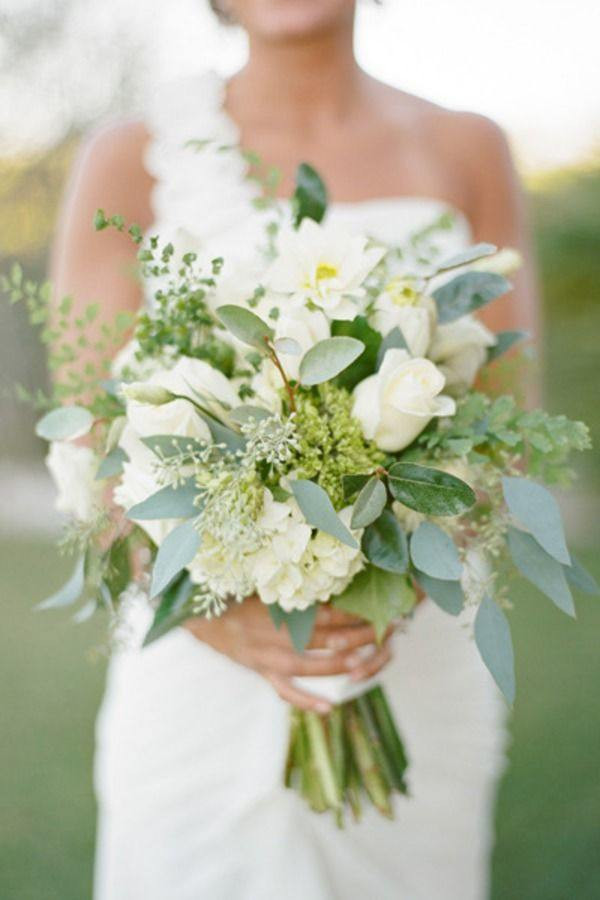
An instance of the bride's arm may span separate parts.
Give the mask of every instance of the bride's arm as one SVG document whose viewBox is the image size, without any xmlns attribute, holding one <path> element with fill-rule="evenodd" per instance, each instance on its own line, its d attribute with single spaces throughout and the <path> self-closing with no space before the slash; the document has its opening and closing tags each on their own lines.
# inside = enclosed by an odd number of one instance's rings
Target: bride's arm
<svg viewBox="0 0 600 900">
<path fill-rule="evenodd" d="M 127 236 L 111 229 L 95 234 L 92 224 L 94 213 L 99 206 L 109 214 L 119 213 L 129 222 L 135 222 L 145 229 L 153 223 L 150 199 L 152 180 L 143 168 L 143 152 L 148 138 L 144 127 L 132 122 L 104 130 L 85 143 L 75 164 L 57 229 L 51 273 L 57 296 L 72 295 L 76 311 L 83 311 L 89 302 L 97 300 L 101 303 L 98 324 L 112 321 L 116 312 L 125 309 L 135 311 L 141 303 L 141 292 L 134 273 L 135 247 Z M 297 655 L 293 650 L 285 629 L 276 630 L 264 605 L 255 599 L 233 607 L 221 618 L 208 621 L 197 618 L 189 620 L 187 627 L 194 636 L 235 661 L 257 671 L 268 680 L 281 697 L 298 706 L 324 712 L 330 705 L 295 688 L 292 682 L 293 676 L 348 673 L 360 680 L 376 673 L 389 659 L 389 646 L 385 643 L 367 660 L 356 654 L 357 648 L 374 642 L 373 629 L 357 618 L 325 609 L 320 610 L 312 646 L 326 647 L 333 652 L 326 660 Z M 97 352 L 90 348 L 86 359 L 98 364 Z M 79 334 L 75 331 L 66 339 L 75 342 Z"/>
</svg>

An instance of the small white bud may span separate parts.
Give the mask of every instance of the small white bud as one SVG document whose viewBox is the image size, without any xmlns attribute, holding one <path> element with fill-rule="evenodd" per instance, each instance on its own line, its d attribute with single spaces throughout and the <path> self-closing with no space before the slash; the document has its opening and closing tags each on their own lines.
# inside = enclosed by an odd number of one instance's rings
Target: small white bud
<svg viewBox="0 0 600 900">
<path fill-rule="evenodd" d="M 122 393 L 127 399 L 150 405 L 159 406 L 170 402 L 177 398 L 170 391 L 158 385 L 142 382 L 133 382 L 122 386 Z"/>
</svg>

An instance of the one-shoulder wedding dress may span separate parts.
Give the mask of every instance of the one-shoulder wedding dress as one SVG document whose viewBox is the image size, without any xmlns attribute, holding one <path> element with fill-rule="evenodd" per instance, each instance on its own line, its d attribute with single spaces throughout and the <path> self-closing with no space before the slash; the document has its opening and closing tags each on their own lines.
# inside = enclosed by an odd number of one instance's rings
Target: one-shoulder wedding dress
<svg viewBox="0 0 600 900">
<path fill-rule="evenodd" d="M 496 784 L 503 767 L 505 738 L 503 705 L 473 643 L 466 613 L 455 619 L 425 600 L 404 632 L 395 637 L 395 656 L 382 675 L 408 750 L 410 797 L 396 801 L 396 819 L 392 823 L 367 809 L 361 823 L 339 831 L 330 816 L 311 813 L 296 794 L 282 787 L 281 778 L 288 732 L 288 708 L 264 679 L 178 629 L 145 649 L 117 652 L 110 666 L 106 694 L 98 720 L 96 778 L 99 812 L 95 900 L 445 900 L 482 900 L 487 896 Z M 223 83 L 216 75 L 206 74 L 160 90 L 147 117 L 152 137 L 145 164 L 156 180 L 153 199 L 156 222 L 151 230 L 181 249 L 242 259 L 261 236 L 264 214 L 252 203 L 258 188 L 245 177 L 246 162 L 230 149 L 238 140 L 237 128 L 222 108 Z M 470 241 L 466 217 L 437 199 L 401 197 L 331 205 L 329 219 L 388 241 L 403 242 L 416 232 L 428 234 L 444 254 L 457 251 Z"/>
</svg>

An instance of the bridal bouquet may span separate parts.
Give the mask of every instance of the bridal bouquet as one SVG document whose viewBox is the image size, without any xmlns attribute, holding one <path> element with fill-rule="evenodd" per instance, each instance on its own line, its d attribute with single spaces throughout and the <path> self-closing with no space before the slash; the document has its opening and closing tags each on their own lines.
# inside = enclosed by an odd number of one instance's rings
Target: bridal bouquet
<svg viewBox="0 0 600 900">
<path fill-rule="evenodd" d="M 93 307 L 75 323 L 82 335 L 78 347 L 61 339 L 72 315 L 68 298 L 51 315 L 48 289 L 24 282 L 18 266 L 4 282 L 13 300 L 24 300 L 54 350 L 51 360 L 59 375 L 50 409 L 37 424 L 37 434 L 51 443 L 47 462 L 58 484 L 58 508 L 72 516 L 66 542 L 78 557 L 69 583 L 41 605 L 54 608 L 79 603 L 77 619 L 106 608 L 117 622 L 134 597 L 144 596 L 154 612 L 146 645 L 192 616 L 218 616 L 253 594 L 267 605 L 276 627 L 286 627 L 298 652 L 307 653 L 318 604 L 329 604 L 368 620 L 381 640 L 392 623 L 411 616 L 423 594 L 453 617 L 471 606 L 474 637 L 484 662 L 511 705 L 515 694 L 513 651 L 505 609 L 509 606 L 509 578 L 516 568 L 568 615 L 575 615 L 570 585 L 595 592 L 594 582 L 568 551 L 557 502 L 541 482 L 566 482 L 569 453 L 589 447 L 587 427 L 560 416 L 522 410 L 512 395 L 494 397 L 473 388 L 476 375 L 523 336 L 515 331 L 493 335 L 472 314 L 510 289 L 505 275 L 516 254 L 480 243 L 449 259 L 425 258 L 416 241 L 409 247 L 389 246 L 322 224 L 327 200 L 323 184 L 310 166 L 302 165 L 286 219 L 271 228 L 251 283 L 240 300 L 241 277 L 222 278 L 223 259 L 202 267 L 194 253 L 178 255 L 174 247 L 129 227 L 154 304 L 136 318 L 134 339 L 114 358 L 109 376 L 77 361 L 90 345 L 85 333 L 98 311 Z M 341 823 L 348 807 L 358 817 L 364 795 L 385 815 L 392 816 L 391 794 L 407 792 L 405 751 L 381 685 L 353 685 L 354 693 L 335 687 L 338 703 L 328 716 L 293 709 L 285 783 L 300 790 L 315 811 L 333 810 Z M 120 343 L 130 323 L 124 317 L 102 330 L 101 344 Z M 127 228 L 121 217 L 97 212 L 96 228 Z M 312 690 L 332 690 L 317 679 Z"/>
</svg>

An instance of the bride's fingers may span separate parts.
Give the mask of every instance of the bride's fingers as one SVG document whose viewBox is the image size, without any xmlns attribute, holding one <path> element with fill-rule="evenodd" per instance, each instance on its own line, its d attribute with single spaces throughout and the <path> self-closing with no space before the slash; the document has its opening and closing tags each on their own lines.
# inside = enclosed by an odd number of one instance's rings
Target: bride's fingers
<svg viewBox="0 0 600 900">
<path fill-rule="evenodd" d="M 371 677 L 381 670 L 390 660 L 392 656 L 389 642 L 384 644 L 372 655 L 364 660 L 350 671 L 350 678 L 354 681 L 360 681 Z"/>
<path fill-rule="evenodd" d="M 346 674 L 362 663 L 362 658 L 354 653 L 333 653 L 320 656 L 308 654 L 301 655 L 294 652 L 271 647 L 262 648 L 258 662 L 259 667 L 286 677 L 301 676 L 316 676 Z"/>
<path fill-rule="evenodd" d="M 357 648 L 361 646 L 376 643 L 377 637 L 373 627 L 364 623 L 360 625 L 330 629 L 316 630 L 309 646 L 317 648 L 327 648 L 332 650 L 341 651 Z M 394 630 L 390 626 L 384 636 L 384 640 L 388 638 Z"/>
<path fill-rule="evenodd" d="M 364 620 L 357 616 L 346 612 L 330 605 L 322 605 L 318 607 L 315 624 L 317 628 L 322 627 L 360 625 L 364 624 Z"/>
<path fill-rule="evenodd" d="M 315 711 L 321 714 L 325 714 L 331 711 L 332 707 L 329 702 L 321 698 L 314 696 L 295 687 L 289 679 L 271 672 L 266 672 L 265 676 L 282 699 L 296 707 L 309 711 Z"/>
</svg>

